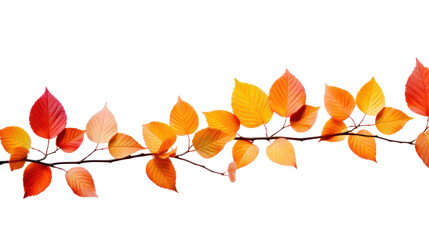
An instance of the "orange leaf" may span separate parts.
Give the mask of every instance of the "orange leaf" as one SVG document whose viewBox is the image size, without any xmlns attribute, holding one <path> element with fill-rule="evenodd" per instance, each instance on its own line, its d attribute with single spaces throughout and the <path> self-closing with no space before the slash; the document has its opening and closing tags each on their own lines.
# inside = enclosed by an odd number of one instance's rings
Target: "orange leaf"
<svg viewBox="0 0 429 240">
<path fill-rule="evenodd" d="M 11 155 L 9 161 L 9 163 L 11 171 L 16 170 L 22 168 L 25 164 L 29 151 L 27 148 L 23 147 L 18 147 L 16 148 L 15 148 L 13 153 Z"/>
<path fill-rule="evenodd" d="M 342 133 L 347 131 L 347 126 L 342 122 L 336 120 L 332 118 L 330 118 L 325 124 L 322 131 L 322 136 L 319 141 L 325 140 L 329 142 L 335 142 L 344 140 L 347 136 L 347 135 L 330 136 L 337 134 Z"/>
<path fill-rule="evenodd" d="M 102 110 L 101 110 L 91 117 L 86 126 L 86 132 L 89 139 L 91 141 L 98 144 L 101 143 L 107 143 L 117 132 L 117 124 L 115 118 L 108 108 L 106 103 Z"/>
<path fill-rule="evenodd" d="M 25 168 L 23 177 L 24 193 L 24 198 L 37 195 L 44 191 L 51 183 L 52 175 L 50 167 L 42 164 L 35 163 L 31 163 Z"/>
<path fill-rule="evenodd" d="M 368 115 L 374 116 L 384 107 L 385 103 L 385 98 L 381 88 L 375 80 L 373 77 L 372 79 L 363 86 L 357 94 L 356 99 L 356 104 L 360 110 L 364 113 Z"/>
<path fill-rule="evenodd" d="M 176 132 L 176 134 L 180 136 L 192 134 L 197 130 L 198 126 L 198 116 L 196 112 L 192 106 L 188 103 L 184 101 L 179 97 L 177 102 L 171 111 L 169 124 Z"/>
<path fill-rule="evenodd" d="M 228 134 L 220 130 L 216 129 L 209 128 L 205 128 L 197 132 L 194 136 L 192 141 L 195 149 L 199 155 L 205 158 L 210 158 L 214 156 L 222 150 L 227 142 L 231 140 L 231 135 Z"/>
<path fill-rule="evenodd" d="M 317 118 L 317 114 L 320 107 L 315 107 L 307 105 L 303 105 L 298 111 L 293 114 L 292 115 L 290 119 L 290 123 L 293 129 L 297 132 L 304 132 L 310 129 L 314 124 Z"/>
<path fill-rule="evenodd" d="M 349 117 L 352 113 L 355 107 L 355 102 L 353 96 L 347 91 L 340 88 L 329 86 L 325 84 L 325 90 L 324 101 L 325 107 L 329 115 L 333 118 L 338 121 L 343 121 Z"/>
<path fill-rule="evenodd" d="M 97 197 L 96 191 L 93 179 L 91 175 L 85 168 L 79 167 L 76 167 L 69 169 L 65 175 L 66 180 L 68 184 L 71 189 L 77 196 L 84 197 Z"/>
<path fill-rule="evenodd" d="M 215 110 L 213 111 L 207 112 L 203 112 L 206 118 L 207 123 L 210 128 L 217 129 L 221 130 L 228 133 L 235 133 L 239 130 L 240 126 L 240 122 L 238 118 L 233 114 L 227 111 L 221 110 Z"/>
<path fill-rule="evenodd" d="M 170 147 L 175 143 L 176 139 L 176 133 L 173 128 L 166 124 L 159 122 L 151 122 L 151 123 L 143 125 L 143 137 L 146 145 L 150 152 L 154 154 L 161 154 L 167 152 Z"/>
<path fill-rule="evenodd" d="M 57 136 L 56 141 L 56 146 L 60 148 L 63 151 L 67 153 L 71 153 L 77 150 L 81 145 L 83 141 L 85 131 L 75 128 L 66 128 Z"/>
<path fill-rule="evenodd" d="M 287 139 L 283 138 L 278 138 L 266 148 L 266 153 L 267 155 L 270 160 L 281 165 L 288 166 L 293 166 L 297 169 L 295 153 L 294 149 L 292 145 Z"/>
<path fill-rule="evenodd" d="M 23 147 L 29 150 L 31 145 L 31 141 L 30 137 L 27 132 L 23 129 L 19 127 L 11 126 L 13 127 L 7 127 L 1 130 L 0 129 L 1 143 L 7 153 L 12 154 L 13 154 L 14 149 L 18 147 Z"/>
<path fill-rule="evenodd" d="M 413 119 L 401 111 L 397 109 L 389 107 L 385 107 L 377 114 L 375 122 L 377 129 L 382 133 L 388 135 L 393 134 L 399 131 L 409 120 Z"/>
<path fill-rule="evenodd" d="M 243 126 L 250 128 L 254 128 L 259 126 L 270 121 L 272 117 L 273 113 L 271 109 L 268 104 L 268 97 L 261 89 L 256 86 L 249 84 L 240 82 L 235 79 L 235 85 L 232 96 L 231 103 L 233 112 L 238 118 Z"/>
<path fill-rule="evenodd" d="M 429 167 L 429 132 L 424 132 L 426 133 L 420 133 L 417 138 L 415 144 L 415 148 L 418 155 L 423 161 L 426 166 Z"/>
<path fill-rule="evenodd" d="M 249 164 L 255 160 L 259 152 L 259 150 L 257 146 L 246 140 L 239 140 L 234 144 L 232 152 L 234 161 L 236 163 L 236 167 L 239 168 L 243 167 Z"/>
<path fill-rule="evenodd" d="M 116 159 L 118 159 L 126 157 L 140 150 L 141 150 L 145 149 L 141 145 L 130 136 L 122 133 L 116 133 L 110 140 L 108 144 L 108 149 L 111 155 Z"/>
<path fill-rule="evenodd" d="M 168 152 L 162 154 L 158 154 L 157 156 L 162 159 L 171 158 L 169 157 L 174 157 L 176 156 L 177 148 L 177 147 L 172 150 Z"/>
<path fill-rule="evenodd" d="M 429 116 L 429 69 L 422 64 L 417 58 L 416 60 L 416 64 L 415 68 L 412 73 L 409 77 L 406 84 L 405 93 L 406 101 L 409 108 L 414 112 L 420 115 Z"/>
<path fill-rule="evenodd" d="M 268 102 L 271 109 L 279 115 L 283 117 L 290 117 L 294 113 L 298 111 L 305 103 L 306 99 L 306 95 L 305 90 L 303 86 L 299 80 L 287 70 L 280 78 L 275 81 L 270 90 L 268 98 Z"/>
<path fill-rule="evenodd" d="M 231 162 L 228 166 L 228 175 L 231 182 L 235 182 L 236 180 L 236 174 L 237 166 L 235 162 Z"/>
<path fill-rule="evenodd" d="M 376 143 L 374 138 L 372 137 L 367 137 L 355 135 L 350 135 L 348 138 L 348 144 L 350 149 L 358 156 L 364 159 L 372 160 L 372 161 L 376 162 Z M 366 135 L 372 135 L 369 131 L 365 130 L 361 130 L 357 132 L 357 134 Z"/>
<path fill-rule="evenodd" d="M 66 126 L 67 121 L 67 117 L 64 109 L 61 103 L 52 95 L 50 93 L 46 87 L 44 94 L 34 103 L 31 109 L 29 118 L 31 127 L 34 133 L 39 136 L 43 138 L 50 139 L 55 138 Z"/>
<path fill-rule="evenodd" d="M 173 165 L 170 159 L 168 158 L 164 159 L 158 158 L 156 155 L 154 158 L 147 163 L 146 170 L 147 175 L 151 181 L 155 183 L 157 186 L 175 191 L 177 192 L 176 185 L 176 173 Z"/>
</svg>

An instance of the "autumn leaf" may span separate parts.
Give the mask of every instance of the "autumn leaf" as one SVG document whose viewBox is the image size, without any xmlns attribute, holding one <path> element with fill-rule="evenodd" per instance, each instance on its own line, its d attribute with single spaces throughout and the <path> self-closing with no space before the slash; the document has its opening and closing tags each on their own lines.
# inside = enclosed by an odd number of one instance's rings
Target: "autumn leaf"
<svg viewBox="0 0 429 240">
<path fill-rule="evenodd" d="M 232 152 L 233 158 L 233 159 L 236 164 L 236 168 L 240 168 L 245 166 L 249 164 L 255 160 L 259 152 L 259 148 L 255 145 L 249 141 L 245 140 L 239 140 L 234 144 Z"/>
<path fill-rule="evenodd" d="M 293 166 L 297 169 L 295 153 L 294 149 L 292 145 L 287 139 L 283 138 L 278 138 L 266 148 L 266 153 L 267 155 L 270 160 L 281 165 L 288 166 Z"/>
<path fill-rule="evenodd" d="M 416 139 L 415 145 L 415 149 L 418 155 L 423 161 L 426 166 L 429 167 L 429 132 L 424 132 L 426 133 L 420 133 Z"/>
<path fill-rule="evenodd" d="M 11 171 L 13 171 L 22 168 L 25 164 L 29 151 L 27 148 L 23 147 L 16 147 L 10 157 L 9 162 L 10 167 Z"/>
<path fill-rule="evenodd" d="M 417 58 L 416 60 L 416 64 L 415 68 L 412 73 L 409 77 L 406 84 L 405 93 L 406 101 L 408 106 L 411 110 L 417 114 L 424 116 L 429 116 L 429 69 L 422 64 Z"/>
<path fill-rule="evenodd" d="M 143 137 L 146 145 L 150 152 L 154 154 L 161 154 L 167 152 L 170 147 L 175 143 L 176 139 L 176 133 L 173 128 L 166 124 L 159 122 L 151 122 L 143 125 Z"/>
<path fill-rule="evenodd" d="M 335 142 L 344 140 L 347 136 L 348 135 L 344 135 L 330 136 L 333 135 L 338 134 L 340 133 L 347 132 L 347 127 L 344 122 L 338 121 L 333 118 L 330 118 L 325 124 L 322 130 L 322 136 L 319 141 L 321 141 L 325 140 L 329 142 Z"/>
<path fill-rule="evenodd" d="M 177 152 L 177 147 L 172 150 L 168 152 L 161 154 L 157 154 L 157 158 L 158 157 L 162 159 L 170 158 L 171 157 L 175 157 Z"/>
<path fill-rule="evenodd" d="M 57 136 L 56 141 L 56 146 L 60 148 L 63 151 L 67 153 L 71 153 L 77 150 L 81 145 L 83 141 L 84 137 L 85 131 L 75 128 L 66 128 Z"/>
<path fill-rule="evenodd" d="M 343 89 L 331 86 L 325 85 L 325 90 L 324 101 L 325 107 L 329 115 L 336 120 L 341 122 L 350 117 L 356 105 L 353 97 L 350 93 Z"/>
<path fill-rule="evenodd" d="M 357 94 L 356 99 L 356 104 L 361 111 L 365 114 L 373 116 L 377 115 L 378 112 L 384 107 L 385 103 L 385 98 L 381 88 L 375 80 L 373 77 L 372 79 L 363 86 Z"/>
<path fill-rule="evenodd" d="M 37 195 L 44 191 L 51 183 L 52 175 L 50 167 L 42 164 L 35 163 L 31 163 L 25 168 L 23 178 L 24 192 L 24 198 Z"/>
<path fill-rule="evenodd" d="M 27 149 L 30 149 L 31 145 L 31 141 L 30 137 L 26 131 L 19 127 L 13 126 L 11 127 L 7 127 L 0 130 L 1 142 L 2 145 L 6 152 L 10 153 L 8 154 L 13 154 L 14 149 L 18 147 L 23 147 Z"/>
<path fill-rule="evenodd" d="M 235 135 L 235 133 L 239 130 L 240 126 L 240 122 L 238 118 L 233 114 L 227 111 L 221 110 L 216 110 L 208 112 L 203 112 L 206 118 L 207 123 L 209 127 L 214 129 L 218 129 L 227 133 L 231 133 L 231 135 Z"/>
<path fill-rule="evenodd" d="M 231 101 L 233 112 L 238 118 L 243 126 L 250 128 L 254 128 L 267 123 L 271 120 L 273 113 L 271 109 L 268 104 L 268 97 L 261 89 L 256 86 L 249 84 L 240 82 L 235 79 L 235 85 L 232 96 Z"/>
<path fill-rule="evenodd" d="M 228 134 L 220 130 L 216 129 L 209 128 L 205 128 L 197 132 L 194 136 L 192 141 L 195 149 L 199 155 L 205 158 L 210 158 L 214 156 L 222 150 L 227 142 L 231 140 L 231 135 Z"/>
<path fill-rule="evenodd" d="M 79 167 L 75 167 L 70 169 L 66 172 L 65 176 L 67 183 L 71 189 L 77 196 L 84 197 L 97 197 L 96 191 L 93 179 L 91 175 L 85 168 Z"/>
<path fill-rule="evenodd" d="M 309 130 L 314 124 L 317 118 L 317 114 L 320 107 L 315 107 L 308 105 L 303 105 L 301 108 L 290 117 L 290 124 L 293 129 L 297 132 L 304 132 Z"/>
<path fill-rule="evenodd" d="M 130 136 L 122 133 L 116 133 L 110 140 L 108 144 L 108 148 L 110 155 L 116 159 L 124 158 L 140 150 L 146 149 L 143 147 L 135 140 Z"/>
<path fill-rule="evenodd" d="M 372 137 L 367 137 L 355 135 L 350 135 L 348 138 L 348 144 L 350 149 L 358 156 L 364 159 L 371 160 L 375 162 L 376 162 L 376 143 L 374 138 Z M 357 132 L 357 134 L 369 136 L 373 136 L 372 135 L 369 131 L 365 130 L 361 130 Z"/>
<path fill-rule="evenodd" d="M 67 121 L 67 117 L 64 109 L 62 105 L 46 88 L 44 93 L 34 104 L 31 109 L 29 118 L 31 127 L 34 133 L 40 137 L 47 139 L 51 139 L 56 137 L 66 126 Z"/>
<path fill-rule="evenodd" d="M 176 134 L 180 136 L 192 134 L 196 131 L 198 127 L 198 123 L 199 119 L 197 114 L 193 107 L 188 103 L 184 101 L 179 97 L 177 102 L 171 111 L 169 124 L 176 132 Z"/>
<path fill-rule="evenodd" d="M 101 110 L 91 117 L 86 126 L 86 133 L 90 141 L 98 144 L 101 143 L 107 143 L 117 132 L 117 124 L 115 118 L 108 108 L 106 103 L 102 110 Z"/>
<path fill-rule="evenodd" d="M 377 114 L 375 122 L 377 129 L 382 133 L 388 135 L 393 134 L 399 131 L 409 120 L 413 119 L 401 111 L 397 109 L 389 107 L 385 107 Z"/>
<path fill-rule="evenodd" d="M 274 112 L 283 117 L 289 117 L 300 109 L 305 103 L 306 99 L 306 95 L 305 90 L 303 86 L 299 80 L 287 70 L 284 74 L 274 82 L 269 92 L 268 101 L 269 105 Z"/>
<path fill-rule="evenodd" d="M 236 180 L 236 174 L 237 166 L 235 162 L 231 162 L 228 166 L 228 175 L 231 182 L 235 182 Z"/>
<path fill-rule="evenodd" d="M 170 159 L 169 158 L 163 159 L 159 158 L 156 156 L 146 164 L 146 172 L 149 179 L 158 186 L 164 188 L 172 190 L 177 192 L 176 185 L 176 173 L 173 165 Z"/>
</svg>

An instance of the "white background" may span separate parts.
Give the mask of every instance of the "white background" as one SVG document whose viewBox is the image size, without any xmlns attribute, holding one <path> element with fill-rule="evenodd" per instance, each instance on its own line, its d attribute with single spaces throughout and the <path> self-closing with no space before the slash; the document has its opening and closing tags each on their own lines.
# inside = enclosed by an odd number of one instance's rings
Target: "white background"
<svg viewBox="0 0 429 240">
<path fill-rule="evenodd" d="M 68 117 L 68 126 L 84 129 L 88 119 L 107 103 L 117 120 L 120 132 L 127 133 L 143 144 L 140 125 L 153 121 L 168 122 L 169 114 L 179 95 L 199 112 L 201 129 L 207 126 L 202 112 L 218 109 L 231 110 L 230 101 L 235 79 L 254 84 L 268 92 L 271 85 L 287 68 L 302 82 L 306 90 L 308 104 L 321 107 L 316 125 L 308 133 L 298 134 L 289 129 L 281 133 L 288 136 L 318 136 L 328 116 L 323 106 L 324 83 L 346 89 L 355 95 L 362 85 L 374 77 L 384 91 L 387 106 L 398 108 L 414 118 L 393 139 L 412 140 L 423 130 L 427 120 L 411 112 L 406 106 L 404 94 L 405 83 L 414 68 L 416 58 L 429 67 L 429 15 L 424 1 L 335 1 L 257 2 L 219 1 L 208 3 L 185 1 L 92 1 L 0 1 L 0 127 L 19 125 L 31 134 L 34 147 L 44 149 L 47 141 L 33 135 L 27 116 L 34 101 L 43 94 L 45 86 L 62 102 Z M 83 164 L 93 174 L 99 198 L 86 199 L 75 196 L 67 186 L 63 172 L 54 169 L 51 186 L 39 196 L 23 199 L 22 169 L 11 173 L 7 165 L 0 166 L 0 239 L 9 239 L 250 239 L 429 239 L 429 171 L 416 154 L 413 146 L 377 141 L 377 163 L 358 158 L 348 148 L 346 141 L 338 143 L 294 142 L 298 168 L 280 166 L 269 161 L 265 154 L 266 142 L 257 142 L 261 152 L 254 163 L 238 171 L 236 183 L 232 184 L 227 179 L 186 163 L 175 161 L 178 193 L 156 187 L 145 175 L 146 158 L 111 164 Z M 232 159 L 231 150 L 233 144 L 229 143 L 221 154 L 208 161 L 190 153 L 188 158 L 223 172 Z M 59 153 L 52 156 L 52 161 L 79 160 L 95 147 L 86 138 L 82 148 L 70 155 Z M 239 134 L 247 136 L 264 136 L 263 128 L 252 130 L 241 128 Z M 282 119 L 276 115 L 267 127 L 272 134 L 281 126 Z M 186 148 L 186 138 L 178 138 L 179 152 Z M 95 154 L 94 158 L 110 158 L 107 152 Z M 356 107 L 353 117 L 358 121 L 362 116 Z M 380 134 L 375 128 L 368 128 L 373 134 Z M 8 159 L 8 155 L 3 151 L 0 159 Z M 31 157 L 37 158 L 41 155 L 34 152 Z M 371 123 L 375 118 L 367 118 L 366 123 Z"/>
</svg>

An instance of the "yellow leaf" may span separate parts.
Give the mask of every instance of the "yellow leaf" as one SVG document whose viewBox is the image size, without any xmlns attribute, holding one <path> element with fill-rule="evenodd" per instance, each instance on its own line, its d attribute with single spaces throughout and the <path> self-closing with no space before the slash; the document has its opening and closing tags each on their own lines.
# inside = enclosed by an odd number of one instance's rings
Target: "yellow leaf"
<svg viewBox="0 0 429 240">
<path fill-rule="evenodd" d="M 332 118 L 330 118 L 325 124 L 322 131 L 322 136 L 319 141 L 325 140 L 329 142 L 335 142 L 344 140 L 347 136 L 347 135 L 330 136 L 337 134 L 342 133 L 347 131 L 347 126 L 342 122 L 336 120 Z"/>
<path fill-rule="evenodd" d="M 27 148 L 23 147 L 18 147 L 14 149 L 14 151 L 11 155 L 9 161 L 9 163 L 11 171 L 13 171 L 22 168 L 25 164 L 29 151 Z"/>
<path fill-rule="evenodd" d="M 26 131 L 19 127 L 13 126 L 11 127 L 7 127 L 0 130 L 1 142 L 2 145 L 6 152 L 10 153 L 8 154 L 13 154 L 15 148 L 19 147 L 23 147 L 27 149 L 30 149 L 31 145 L 31 141 L 30 137 Z"/>
<path fill-rule="evenodd" d="M 102 143 L 107 143 L 117 132 L 117 124 L 115 118 L 108 108 L 106 103 L 102 110 L 101 110 L 91 117 L 86 126 L 86 133 L 89 140 L 97 144 Z"/>
<path fill-rule="evenodd" d="M 234 144 L 232 152 L 234 161 L 236 164 L 238 169 L 239 168 L 243 167 L 249 164 L 255 160 L 259 152 L 259 151 L 258 147 L 249 141 L 245 140 L 239 140 Z"/>
<path fill-rule="evenodd" d="M 237 166 L 235 162 L 231 162 L 228 166 L 228 175 L 231 182 L 235 182 L 236 180 L 236 174 Z"/>
<path fill-rule="evenodd" d="M 130 136 L 122 133 L 116 133 L 110 140 L 108 144 L 108 149 L 111 155 L 116 159 L 118 159 L 126 157 L 140 150 L 146 149 L 143 147 L 136 141 Z"/>
<path fill-rule="evenodd" d="M 338 121 L 343 121 L 348 118 L 349 118 L 353 111 L 356 105 L 353 97 L 350 93 L 343 89 L 331 86 L 325 85 L 325 90 L 324 101 L 325 107 L 329 115 L 333 118 Z"/>
<path fill-rule="evenodd" d="M 418 155 L 423 161 L 426 166 L 429 167 L 429 132 L 424 132 L 426 133 L 420 133 L 417 138 L 415 144 L 415 148 Z"/>
<path fill-rule="evenodd" d="M 250 128 L 254 128 L 259 126 L 270 121 L 272 117 L 273 113 L 271 109 L 268 104 L 268 97 L 261 89 L 256 86 L 249 84 L 240 82 L 235 79 L 235 85 L 232 96 L 231 103 L 233 112 L 238 118 L 243 126 Z"/>
<path fill-rule="evenodd" d="M 373 77 L 372 79 L 363 86 L 357 94 L 356 99 L 356 104 L 360 110 L 364 113 L 368 115 L 374 116 L 384 107 L 385 103 L 385 98 L 381 88 L 375 80 Z"/>
<path fill-rule="evenodd" d="M 239 130 L 240 126 L 240 122 L 238 118 L 233 114 L 227 111 L 221 110 L 215 110 L 213 111 L 207 112 L 203 112 L 206 118 L 207 123 L 210 128 L 217 129 L 221 130 L 228 133 L 235 133 Z"/>
<path fill-rule="evenodd" d="M 283 138 L 278 138 L 266 148 L 266 153 L 267 155 L 270 160 L 281 165 L 288 166 L 293 166 L 297 169 L 295 153 L 294 149 L 292 145 L 287 139 Z"/>
<path fill-rule="evenodd" d="M 367 137 L 355 135 L 350 135 L 348 138 L 348 144 L 350 149 L 358 156 L 364 159 L 371 160 L 375 162 L 376 162 L 376 143 L 374 138 L 372 137 Z M 365 135 L 369 136 L 372 135 L 369 131 L 365 130 L 361 130 L 356 133 L 358 134 Z"/>
<path fill-rule="evenodd" d="M 166 158 L 167 159 L 161 159 L 156 156 L 146 164 L 146 172 L 149 179 L 158 186 L 164 188 L 172 190 L 177 192 L 176 185 L 176 173 L 173 165 L 170 159 Z"/>
<path fill-rule="evenodd" d="M 389 107 L 385 107 L 377 114 L 375 122 L 377 129 L 382 133 L 388 135 L 393 134 L 399 131 L 409 120 L 413 119 L 401 111 L 397 109 Z"/>
<path fill-rule="evenodd" d="M 192 106 L 188 103 L 184 101 L 179 97 L 177 102 L 171 111 L 169 125 L 175 130 L 177 135 L 181 136 L 191 134 L 197 130 L 198 126 L 198 116 L 196 112 Z"/>
<path fill-rule="evenodd" d="M 150 152 L 154 154 L 161 154 L 167 152 L 170 147 L 175 143 L 176 139 L 176 134 L 173 128 L 166 124 L 159 122 L 151 122 L 151 123 L 143 125 L 143 137 L 146 145 Z"/>
<path fill-rule="evenodd" d="M 220 130 L 216 129 L 209 128 L 205 128 L 197 132 L 194 136 L 192 141 L 195 149 L 199 155 L 205 158 L 210 158 L 214 156 L 222 150 L 227 142 L 231 140 L 231 135 L 228 134 Z"/>
<path fill-rule="evenodd" d="M 306 99 L 306 95 L 305 90 L 303 86 L 299 80 L 287 70 L 284 74 L 274 82 L 269 92 L 268 101 L 269 105 L 274 112 L 283 117 L 290 117 L 294 113 L 298 111 L 305 103 Z"/>
<path fill-rule="evenodd" d="M 290 121 L 291 127 L 297 132 L 304 132 L 310 129 L 314 124 L 317 118 L 317 114 L 320 107 L 315 107 L 307 105 L 305 105 L 301 107 L 301 109 L 296 112 L 291 116 Z"/>
</svg>

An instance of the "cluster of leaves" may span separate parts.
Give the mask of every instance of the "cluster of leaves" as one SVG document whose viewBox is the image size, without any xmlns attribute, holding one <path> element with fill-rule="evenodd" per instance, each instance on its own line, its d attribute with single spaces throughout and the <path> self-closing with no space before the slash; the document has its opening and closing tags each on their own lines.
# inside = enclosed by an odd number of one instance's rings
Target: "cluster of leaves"
<svg viewBox="0 0 429 240">
<path fill-rule="evenodd" d="M 325 85 L 324 106 L 331 118 L 326 121 L 320 136 L 306 137 L 297 137 L 277 136 L 284 129 L 290 127 L 297 133 L 307 132 L 314 124 L 320 107 L 306 105 L 306 92 L 301 82 L 287 70 L 284 74 L 273 83 L 268 94 L 256 86 L 236 80 L 231 99 L 232 112 L 217 110 L 204 113 L 208 127 L 198 130 L 199 124 L 198 114 L 191 105 L 180 98 L 171 110 L 169 124 L 154 121 L 143 125 L 142 132 L 145 148 L 128 134 L 118 133 L 115 117 L 106 106 L 90 118 L 84 130 L 67 127 L 67 116 L 61 103 L 46 89 L 44 93 L 34 104 L 30 111 L 29 122 L 32 130 L 37 136 L 48 140 L 46 151 L 32 148 L 29 134 L 22 128 L 15 126 L 6 127 L 0 130 L 1 144 L 10 157 L 9 161 L 0 161 L 0 164 L 8 163 L 12 171 L 22 168 L 28 163 L 23 173 L 24 198 L 41 193 L 49 186 L 52 178 L 51 167 L 64 171 L 67 184 L 76 195 L 83 197 L 97 197 L 93 177 L 84 167 L 74 167 L 66 170 L 57 165 L 76 165 L 92 162 L 112 162 L 147 156 L 151 157 L 146 166 L 146 172 L 149 179 L 160 187 L 176 191 L 176 172 L 171 159 L 181 160 L 203 168 L 211 172 L 229 177 L 234 183 L 237 169 L 248 165 L 256 159 L 260 151 L 254 141 L 263 140 L 271 142 L 266 149 L 267 158 L 280 165 L 297 167 L 295 152 L 291 140 L 303 141 L 316 139 L 320 141 L 335 142 L 345 140 L 348 136 L 348 147 L 359 157 L 376 162 L 376 139 L 414 145 L 417 153 L 429 168 L 429 133 L 427 132 L 429 124 L 429 70 L 418 61 L 406 84 L 405 97 L 409 108 L 417 114 L 428 117 L 428 123 L 424 131 L 413 141 L 398 141 L 375 135 L 362 127 L 375 126 L 380 133 L 390 135 L 399 131 L 411 118 L 400 110 L 385 106 L 385 98 L 382 90 L 373 77 L 360 89 L 355 98 L 346 90 L 332 86 Z M 204 158 L 211 158 L 218 154 L 229 141 L 235 141 L 232 150 L 233 161 L 229 164 L 227 172 L 218 172 L 182 157 L 194 151 Z M 46 162 L 48 157 L 60 150 L 67 153 L 73 153 L 81 146 L 85 136 L 96 145 L 95 149 L 79 161 L 57 162 Z M 241 126 L 252 128 L 265 127 L 265 137 L 243 137 L 237 133 Z M 284 124 L 273 135 L 268 135 L 267 125 L 275 113 L 284 119 Z M 94 152 L 104 149 L 108 150 L 113 159 L 95 160 L 88 159 Z M 178 136 L 186 136 L 189 145 L 179 154 L 175 145 Z M 356 106 L 365 115 L 357 124 L 351 116 Z M 34 160 L 28 158 L 31 149 L 44 155 L 41 159 Z M 49 152 L 49 142 L 56 137 L 56 147 L 54 151 Z M 367 116 L 375 116 L 374 122 L 369 124 L 363 123 Z M 345 122 L 348 118 L 352 123 L 348 126 Z M 98 148 L 102 144 L 107 144 L 106 148 Z"/>
</svg>

